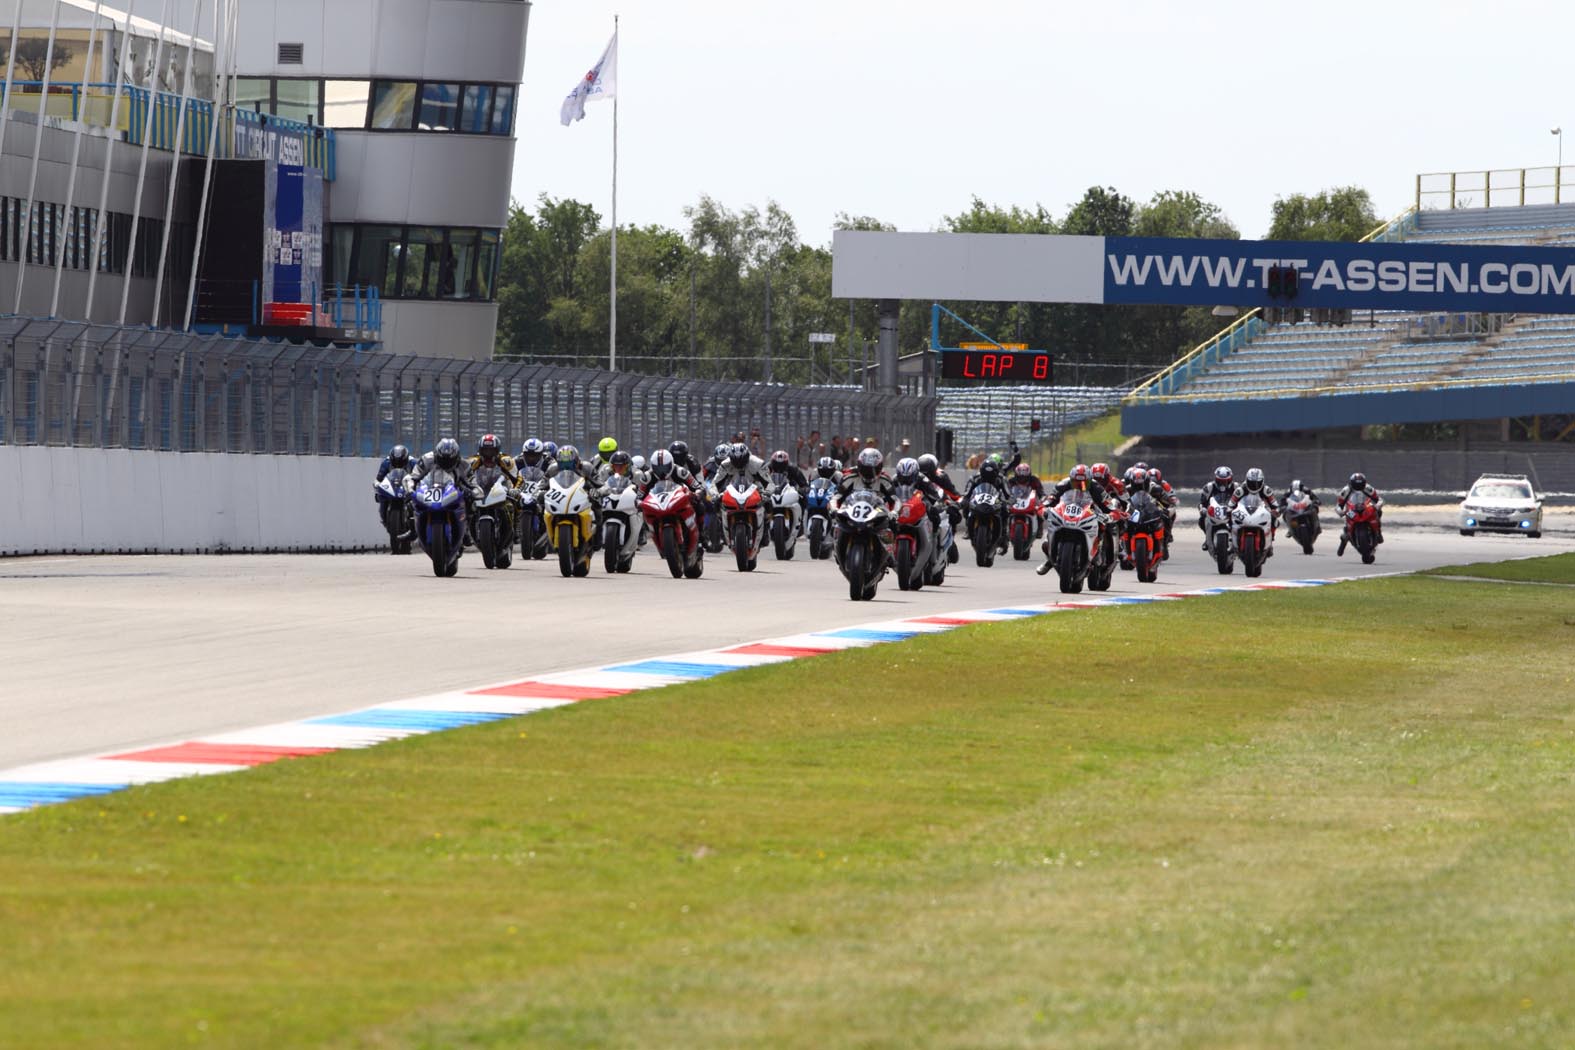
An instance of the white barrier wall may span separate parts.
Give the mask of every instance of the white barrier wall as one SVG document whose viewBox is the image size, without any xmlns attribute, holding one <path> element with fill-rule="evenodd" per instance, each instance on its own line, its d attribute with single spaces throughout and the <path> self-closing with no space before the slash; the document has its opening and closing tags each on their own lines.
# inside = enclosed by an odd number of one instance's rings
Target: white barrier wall
<svg viewBox="0 0 1575 1050">
<path fill-rule="evenodd" d="M 172 452 L 0 445 L 0 555 L 56 553 L 160 553 L 347 550 L 374 548 L 386 543 L 370 487 L 380 461 L 360 458 Z"/>
</svg>

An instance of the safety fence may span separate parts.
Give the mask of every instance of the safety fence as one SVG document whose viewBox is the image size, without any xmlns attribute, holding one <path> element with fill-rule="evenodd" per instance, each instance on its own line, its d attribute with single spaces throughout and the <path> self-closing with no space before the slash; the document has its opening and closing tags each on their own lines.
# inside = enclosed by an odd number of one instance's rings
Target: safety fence
<svg viewBox="0 0 1575 1050">
<path fill-rule="evenodd" d="M 589 448 L 604 434 L 641 453 L 682 437 L 700 449 L 742 433 L 760 449 L 794 448 L 812 433 L 874 436 L 887 449 L 905 435 L 927 444 L 935 425 L 936 399 L 848 390 L 645 376 L 568 367 L 410 357 L 152 330 L 127 329 L 0 317 L 0 444 L 343 456 L 374 456 L 397 442 L 428 449 L 440 436 L 452 435 L 468 446 L 484 433 L 494 432 L 515 448 L 530 435 Z"/>
</svg>

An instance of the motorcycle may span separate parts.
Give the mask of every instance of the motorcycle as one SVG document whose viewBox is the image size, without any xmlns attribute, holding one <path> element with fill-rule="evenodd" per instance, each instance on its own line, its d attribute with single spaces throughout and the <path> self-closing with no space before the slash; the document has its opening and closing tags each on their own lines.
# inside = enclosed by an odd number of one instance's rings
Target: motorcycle
<svg viewBox="0 0 1575 1050">
<path fill-rule="evenodd" d="M 701 542 L 700 530 L 691 493 L 688 487 L 668 478 L 657 482 L 650 489 L 640 504 L 641 513 L 673 578 L 699 579 L 703 572 L 704 546 Z"/>
<path fill-rule="evenodd" d="M 836 493 L 836 486 L 833 479 L 818 477 L 811 482 L 805 503 L 806 523 L 810 554 L 813 559 L 819 560 L 830 557 L 832 552 L 831 533 L 831 505 Z"/>
<path fill-rule="evenodd" d="M 1004 506 L 1001 494 L 992 484 L 977 485 L 969 497 L 966 510 L 969 536 L 975 552 L 978 567 L 989 567 L 993 565 L 1000 539 Z"/>
<path fill-rule="evenodd" d="M 726 532 L 740 573 L 755 570 L 763 532 L 765 505 L 759 486 L 745 478 L 735 478 L 721 496 L 721 509 L 727 524 Z"/>
<path fill-rule="evenodd" d="M 948 565 L 958 560 L 951 516 L 948 507 L 943 506 L 934 533 L 931 559 L 925 570 L 925 583 L 934 586 L 942 585 Z"/>
<path fill-rule="evenodd" d="M 877 493 L 866 490 L 859 490 L 850 494 L 836 509 L 835 561 L 848 583 L 850 600 L 872 600 L 891 559 L 891 514 Z"/>
<path fill-rule="evenodd" d="M 1232 538 L 1246 575 L 1255 578 L 1261 575 L 1264 562 L 1273 555 L 1274 522 L 1270 508 L 1265 500 L 1255 493 L 1249 493 L 1243 497 L 1232 513 Z"/>
<path fill-rule="evenodd" d="M 893 550 L 898 586 L 905 591 L 923 589 L 934 554 L 934 530 L 930 520 L 928 504 L 923 494 L 914 485 L 902 484 L 895 487 L 897 519 Z"/>
<path fill-rule="evenodd" d="M 1315 541 L 1322 531 L 1317 507 L 1313 502 L 1311 496 L 1299 489 L 1285 495 L 1285 515 L 1291 536 L 1301 547 L 1306 555 L 1312 555 Z"/>
<path fill-rule="evenodd" d="M 573 470 L 562 470 L 551 478 L 544 492 L 544 522 L 552 545 L 558 555 L 560 573 L 565 577 L 584 577 L 588 575 L 594 535 L 592 505 L 583 476 Z"/>
<path fill-rule="evenodd" d="M 721 507 L 721 496 L 714 485 L 708 483 L 705 490 L 705 497 L 703 505 L 700 509 L 702 536 L 706 552 L 714 554 L 719 553 L 726 547 L 727 539 L 725 524 Z"/>
<path fill-rule="evenodd" d="M 543 515 L 543 491 L 546 484 L 545 472 L 540 467 L 527 467 L 521 473 L 521 483 L 517 491 L 516 519 L 522 558 L 529 560 L 540 560 L 545 558 L 550 550 L 550 540 Z"/>
<path fill-rule="evenodd" d="M 1140 491 L 1133 494 L 1129 502 L 1126 516 L 1125 545 L 1126 561 L 1131 563 L 1139 582 L 1152 583 L 1157 581 L 1158 564 L 1162 558 L 1168 521 L 1165 510 L 1146 492 Z"/>
<path fill-rule="evenodd" d="M 626 475 L 612 474 L 607 479 L 601 502 L 601 545 L 606 571 L 610 574 L 629 572 L 639 547 L 643 523 L 640 515 L 638 493 L 631 479 Z"/>
<path fill-rule="evenodd" d="M 1026 485 L 1013 484 L 1008 493 L 1009 501 L 1007 531 L 1015 560 L 1024 561 L 1030 558 L 1034 541 L 1040 538 L 1043 526 L 1043 511 L 1040 497 Z"/>
<path fill-rule="evenodd" d="M 1106 590 L 1110 585 L 1115 566 L 1110 554 L 1111 543 L 1106 525 L 1088 493 L 1073 489 L 1063 494 L 1057 504 L 1048 511 L 1046 522 L 1046 538 L 1043 545 L 1046 561 L 1038 570 L 1041 575 L 1056 570 L 1062 593 L 1080 593 L 1086 580 L 1091 590 Z"/>
<path fill-rule="evenodd" d="M 1345 513 L 1345 536 L 1357 550 L 1364 564 L 1372 564 L 1376 558 L 1378 510 L 1364 491 L 1355 491 L 1348 498 Z"/>
<path fill-rule="evenodd" d="M 391 553 L 397 555 L 410 553 L 415 539 L 414 517 L 409 493 L 405 487 L 406 471 L 395 467 L 380 481 L 374 483 L 374 491 L 380 518 L 389 536 Z"/>
<path fill-rule="evenodd" d="M 771 509 L 770 532 L 777 560 L 791 560 L 794 555 L 801 522 L 802 506 L 797 489 L 789 483 L 786 474 L 778 472 L 771 475 Z"/>
<path fill-rule="evenodd" d="M 1229 501 L 1216 495 L 1210 497 L 1204 513 L 1206 548 L 1215 559 L 1219 574 L 1228 575 L 1234 572 L 1236 553 L 1231 531 L 1231 509 Z"/>
<path fill-rule="evenodd" d="M 506 569 L 511 565 L 514 536 L 515 507 L 512 495 L 501 470 L 494 466 L 480 466 L 476 472 L 474 482 L 484 495 L 477 505 L 471 527 L 475 545 L 482 556 L 485 567 L 489 569 Z"/>
<path fill-rule="evenodd" d="M 440 577 L 454 577 L 463 550 L 466 532 L 466 514 L 465 493 L 458 487 L 455 476 L 439 468 L 424 476 L 414 490 L 412 501 L 415 511 L 415 527 L 418 540 L 431 559 L 434 575 Z"/>
</svg>

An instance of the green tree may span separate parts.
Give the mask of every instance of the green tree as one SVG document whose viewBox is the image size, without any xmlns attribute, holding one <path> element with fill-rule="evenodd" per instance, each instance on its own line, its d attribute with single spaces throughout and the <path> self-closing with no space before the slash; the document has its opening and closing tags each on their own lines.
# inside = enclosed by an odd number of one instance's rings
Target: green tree
<svg viewBox="0 0 1575 1050">
<path fill-rule="evenodd" d="M 32 81 L 42 81 L 47 71 L 52 71 L 65 65 L 74 55 L 73 48 L 57 40 L 51 53 L 48 40 L 44 38 L 29 38 L 21 41 L 16 47 L 16 63 Z"/>
<path fill-rule="evenodd" d="M 1222 327 L 1221 321 L 1213 316 L 1209 307 L 1141 306 L 1122 308 L 1127 324 L 1130 360 L 1147 363 L 1162 363 L 1173 359 L 1209 337 Z M 1136 236 L 1238 240 L 1241 234 L 1218 206 L 1189 191 L 1161 191 L 1138 209 L 1131 224 Z"/>
<path fill-rule="evenodd" d="M 512 206 L 504 236 L 498 288 L 499 320 L 495 345 L 500 353 L 559 346 L 570 334 L 565 319 L 574 314 L 581 252 L 597 232 L 601 219 L 592 206 L 568 199 L 555 200 L 543 194 L 533 214 L 516 203 Z"/>
<path fill-rule="evenodd" d="M 1357 241 L 1371 232 L 1379 223 L 1369 193 L 1358 187 L 1350 186 L 1323 191 L 1314 195 L 1295 194 L 1274 200 L 1268 240 L 1282 240 Z"/>
</svg>

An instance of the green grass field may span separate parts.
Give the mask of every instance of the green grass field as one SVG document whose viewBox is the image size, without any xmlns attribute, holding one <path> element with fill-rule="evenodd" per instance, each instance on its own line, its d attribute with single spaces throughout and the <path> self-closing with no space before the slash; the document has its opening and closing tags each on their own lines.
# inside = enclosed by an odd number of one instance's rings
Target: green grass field
<svg viewBox="0 0 1575 1050">
<path fill-rule="evenodd" d="M 513 1047 L 1567 1047 L 1575 1040 L 1575 683 L 1575 605 L 1564 590 L 1415 577 L 1056 615 L 953 632 L 349 753 L 162 785 L 0 819 L 0 1047 L 330 1046 L 392 1048 Z"/>
<path fill-rule="evenodd" d="M 1444 567 L 1427 571 L 1429 575 L 1463 576 L 1512 581 L 1575 584 L 1575 555 L 1567 554 L 1505 562 L 1484 562 Z"/>
</svg>

